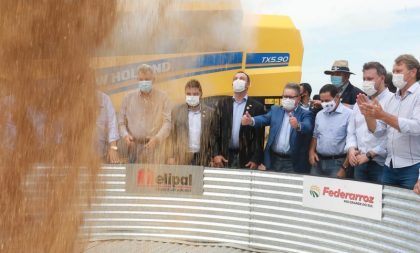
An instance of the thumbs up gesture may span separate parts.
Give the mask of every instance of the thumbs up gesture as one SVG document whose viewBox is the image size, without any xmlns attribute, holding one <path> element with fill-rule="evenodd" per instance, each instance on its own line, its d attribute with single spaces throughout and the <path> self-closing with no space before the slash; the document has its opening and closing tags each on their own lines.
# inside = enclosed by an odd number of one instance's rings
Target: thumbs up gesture
<svg viewBox="0 0 420 253">
<path fill-rule="evenodd" d="M 298 120 L 293 115 L 290 111 L 288 114 L 289 118 L 289 122 L 292 128 L 296 129 L 297 127 L 298 129 L 298 124 L 299 124 Z"/>
<path fill-rule="evenodd" d="M 253 121 L 251 116 L 248 111 L 246 111 L 241 120 L 241 124 L 244 125 L 252 125 Z"/>
</svg>

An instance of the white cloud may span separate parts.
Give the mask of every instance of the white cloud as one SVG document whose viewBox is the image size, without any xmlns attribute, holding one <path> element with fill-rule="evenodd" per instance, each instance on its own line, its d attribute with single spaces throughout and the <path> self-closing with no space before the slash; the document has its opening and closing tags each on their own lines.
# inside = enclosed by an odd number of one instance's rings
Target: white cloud
<svg viewBox="0 0 420 253">
<path fill-rule="evenodd" d="M 332 30 L 343 33 L 348 33 L 363 30 L 374 30 L 388 27 L 400 21 L 401 19 L 401 12 L 415 8 L 420 8 L 420 1 L 416 0 L 367 0 L 363 1 L 347 0 L 336 1 L 326 0 L 296 0 L 292 1 L 284 0 L 242 0 L 242 4 L 245 12 L 249 12 L 261 14 L 273 14 L 286 15 L 291 17 L 298 29 L 310 31 L 319 29 Z M 409 14 L 403 18 L 412 18 Z"/>
<path fill-rule="evenodd" d="M 361 70 L 364 63 L 370 61 L 378 61 L 384 64 L 387 69 L 391 70 L 394 58 L 403 53 L 410 53 L 420 60 L 420 47 L 416 41 L 420 41 L 420 35 L 415 31 L 418 29 L 416 24 L 420 23 L 420 1 L 416 0 L 343 0 L 337 1 L 323 0 L 242 0 L 244 11 L 249 13 L 264 14 L 286 15 L 290 17 L 301 32 L 305 49 L 302 70 L 302 81 L 311 83 L 315 92 L 324 84 L 329 82 L 329 77 L 323 74 L 324 70 L 330 68 L 333 61 L 339 59 L 348 59 L 351 70 L 357 74 L 350 79 L 356 85 L 361 83 L 362 75 Z"/>
</svg>

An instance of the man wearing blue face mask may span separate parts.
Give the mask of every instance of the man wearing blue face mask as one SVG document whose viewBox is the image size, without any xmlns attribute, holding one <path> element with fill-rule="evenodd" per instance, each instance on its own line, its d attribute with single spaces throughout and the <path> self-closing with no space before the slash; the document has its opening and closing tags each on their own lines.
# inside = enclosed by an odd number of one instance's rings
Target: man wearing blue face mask
<svg viewBox="0 0 420 253">
<path fill-rule="evenodd" d="M 344 106 L 340 101 L 340 97 L 338 89 L 335 85 L 327 84 L 320 89 L 320 97 L 323 109 L 316 115 L 313 137 L 310 146 L 309 157 L 309 161 L 312 166 L 311 173 L 313 175 L 319 176 L 342 177 L 346 175 L 345 171 L 348 166 L 345 160 L 346 156 L 345 148 L 346 142 L 347 129 L 352 110 Z"/>
<path fill-rule="evenodd" d="M 130 93 L 123 99 L 118 119 L 120 134 L 128 148 L 128 162 L 133 163 L 158 163 L 162 158 L 163 150 L 158 149 L 159 144 L 163 142 L 169 135 L 171 127 L 171 105 L 167 95 L 152 87 L 155 80 L 155 76 L 153 68 L 143 63 L 138 70 L 138 90 Z"/>
<path fill-rule="evenodd" d="M 242 119 L 242 125 L 249 125 L 257 127 L 261 127 L 270 126 L 270 131 L 266 147 L 264 151 L 264 166 L 269 170 L 279 172 L 304 173 L 308 173 L 310 168 L 308 160 L 303 158 L 308 156 L 309 144 L 313 128 L 313 114 L 310 110 L 305 110 L 299 105 L 300 101 L 300 89 L 298 85 L 293 83 L 288 83 L 285 87 L 282 98 L 282 106 L 272 106 L 268 113 L 260 116 L 252 117 L 250 113 L 246 113 Z"/>
<path fill-rule="evenodd" d="M 358 94 L 364 92 L 358 88 L 352 85 L 349 80 L 350 79 L 350 75 L 355 73 L 350 72 L 348 65 L 348 60 L 338 60 L 333 63 L 331 70 L 324 71 L 325 74 L 331 76 L 331 83 L 338 88 L 341 98 L 342 103 L 351 107 L 356 103 L 356 99 Z"/>
</svg>

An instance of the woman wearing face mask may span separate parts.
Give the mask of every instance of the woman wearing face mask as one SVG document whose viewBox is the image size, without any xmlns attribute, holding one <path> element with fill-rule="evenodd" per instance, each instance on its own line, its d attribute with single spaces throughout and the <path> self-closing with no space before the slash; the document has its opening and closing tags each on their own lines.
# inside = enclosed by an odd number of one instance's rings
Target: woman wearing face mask
<svg viewBox="0 0 420 253">
<path fill-rule="evenodd" d="M 172 112 L 172 127 L 168 145 L 170 149 L 168 164 L 192 165 L 209 166 L 211 161 L 212 148 L 214 145 L 214 139 L 211 133 L 215 123 L 214 110 L 201 102 L 202 94 L 202 88 L 200 82 L 195 79 L 188 81 L 185 87 L 185 103 L 174 108 Z"/>
<path fill-rule="evenodd" d="M 366 120 L 369 130 L 377 136 L 386 134 L 387 138 L 387 156 L 383 176 L 383 184 L 396 185 L 410 189 L 420 195 L 420 181 L 419 177 L 420 163 L 420 88 L 419 80 L 420 78 L 420 64 L 418 60 L 411 55 L 401 55 L 395 59 L 393 70 L 393 83 L 398 89 L 396 93 L 383 108 L 377 100 L 370 102 L 366 96 L 358 95 L 358 102 L 361 112 L 366 116 Z"/>
<path fill-rule="evenodd" d="M 329 84 L 322 87 L 320 91 L 320 97 L 323 109 L 317 115 L 315 121 L 315 126 L 312 140 L 310 146 L 309 157 L 309 161 L 312 166 L 311 173 L 313 175 L 320 176 L 341 177 L 345 177 L 345 171 L 348 166 L 346 159 L 346 153 L 344 149 L 346 142 L 347 128 L 352 111 L 352 110 L 344 106 L 340 101 L 340 95 L 336 86 Z"/>
</svg>

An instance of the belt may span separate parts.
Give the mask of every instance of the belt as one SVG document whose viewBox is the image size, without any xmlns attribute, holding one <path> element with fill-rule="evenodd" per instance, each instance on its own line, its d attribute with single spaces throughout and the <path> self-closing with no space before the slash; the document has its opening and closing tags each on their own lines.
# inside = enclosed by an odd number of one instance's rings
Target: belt
<svg viewBox="0 0 420 253">
<path fill-rule="evenodd" d="M 289 158 L 290 160 L 291 156 L 290 154 L 280 153 L 279 153 L 272 151 L 272 154 L 278 157 L 283 158 Z"/>
<path fill-rule="evenodd" d="M 320 159 L 325 160 L 332 160 L 337 159 L 344 158 L 348 155 L 347 154 L 331 155 L 326 156 L 319 154 L 317 154 Z"/>
<path fill-rule="evenodd" d="M 138 144 L 145 144 L 149 142 L 150 138 L 134 138 L 134 142 Z"/>
</svg>

